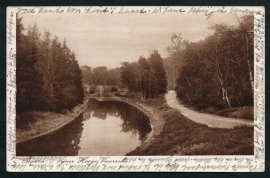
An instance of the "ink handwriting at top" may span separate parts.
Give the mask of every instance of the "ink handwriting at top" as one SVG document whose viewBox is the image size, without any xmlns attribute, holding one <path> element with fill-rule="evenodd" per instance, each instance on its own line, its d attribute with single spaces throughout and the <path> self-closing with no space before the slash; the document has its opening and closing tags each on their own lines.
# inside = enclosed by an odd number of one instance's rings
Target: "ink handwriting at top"
<svg viewBox="0 0 270 178">
<path fill-rule="evenodd" d="M 106 8 L 108 7 L 104 8 L 100 7 L 101 8 L 93 8 L 92 6 L 90 7 L 85 8 L 85 13 L 110 13 L 112 14 L 116 8 L 117 7 Z M 136 13 L 146 13 L 146 9 L 145 11 L 144 8 L 138 9 L 129 9 L 122 7 L 121 8 L 118 12 L 118 14 Z"/>
<path fill-rule="evenodd" d="M 107 12 L 112 13 L 113 13 L 113 12 L 116 8 L 117 7 L 111 8 L 113 7 L 109 8 L 105 7 L 107 8 L 104 8 L 100 7 L 102 8 L 93 8 L 92 6 L 90 7 L 86 7 L 85 9 L 85 13 L 109 13 Z"/>
<path fill-rule="evenodd" d="M 185 12 L 187 12 L 181 8 L 180 9 L 172 8 L 169 6 L 168 7 L 164 7 L 164 9 L 163 13 L 176 12 L 180 13 Z"/>
<path fill-rule="evenodd" d="M 18 8 L 18 14 L 30 14 L 28 13 L 32 14 L 30 13 L 35 13 L 35 8 Z"/>
<path fill-rule="evenodd" d="M 193 7 L 187 12 L 190 13 L 194 13 L 198 14 L 199 13 L 203 13 L 206 17 L 207 15 L 207 19 L 208 19 L 215 13 L 225 13 L 228 11 L 224 9 L 226 8 L 225 7 L 221 7 L 216 10 L 215 11 L 215 7 Z"/>
<path fill-rule="evenodd" d="M 120 11 L 117 13 L 119 14 L 134 13 L 141 13 L 139 14 L 143 13 L 146 13 L 146 10 L 144 8 L 138 9 L 126 9 L 123 7 L 121 7 Z"/>
<path fill-rule="evenodd" d="M 48 8 L 50 9 L 43 7 L 39 9 L 38 13 L 62 13 L 65 11 L 59 7 L 55 9 Z"/>
<path fill-rule="evenodd" d="M 189 11 L 188 13 L 197 13 L 195 14 L 199 13 L 203 13 L 206 17 L 207 15 L 207 19 L 209 19 L 212 15 L 212 14 L 216 12 L 215 10 L 214 12 L 215 8 L 215 7 L 210 10 L 208 6 L 207 8 L 205 7 L 201 8 L 203 7 L 192 7 Z"/>
</svg>

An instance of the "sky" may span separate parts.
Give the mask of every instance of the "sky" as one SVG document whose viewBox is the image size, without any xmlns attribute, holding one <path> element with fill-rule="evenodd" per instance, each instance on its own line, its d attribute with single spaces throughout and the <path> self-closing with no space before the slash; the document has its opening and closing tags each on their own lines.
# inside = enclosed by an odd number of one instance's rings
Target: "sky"
<svg viewBox="0 0 270 178">
<path fill-rule="evenodd" d="M 42 34 L 47 30 L 54 36 L 57 36 L 61 42 L 65 39 L 67 41 L 67 45 L 75 54 L 80 66 L 87 65 L 93 68 L 100 66 L 105 66 L 109 68 L 121 67 L 121 62 L 137 62 L 140 56 L 148 57 L 150 50 L 157 50 L 163 58 L 167 57 L 166 47 L 170 44 L 170 39 L 172 35 L 181 33 L 182 38 L 191 41 L 196 41 L 205 38 L 214 32 L 208 28 L 215 23 L 224 23 L 230 25 L 237 25 L 237 20 L 234 14 L 214 14 L 207 21 L 207 17 L 202 14 L 184 14 L 174 13 L 162 14 L 157 14 L 19 14 L 23 18 L 22 23 L 26 29 L 36 24 Z"/>
</svg>

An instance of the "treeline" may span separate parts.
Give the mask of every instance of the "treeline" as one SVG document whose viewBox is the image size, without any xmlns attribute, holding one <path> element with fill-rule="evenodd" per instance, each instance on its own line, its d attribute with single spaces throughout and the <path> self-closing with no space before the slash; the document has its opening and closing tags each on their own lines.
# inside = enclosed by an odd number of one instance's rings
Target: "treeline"
<svg viewBox="0 0 270 178">
<path fill-rule="evenodd" d="M 122 63 L 121 72 L 121 80 L 124 85 L 126 85 L 130 92 L 134 92 L 135 93 L 137 97 L 141 98 L 143 100 L 149 98 L 154 98 L 161 94 L 163 94 L 166 92 L 167 84 L 167 80 L 166 73 L 164 67 L 163 60 L 158 52 L 159 51 L 154 50 L 156 51 L 151 52 L 150 56 L 146 59 L 147 58 L 142 57 L 136 62 L 131 63 L 125 62 Z"/>
<path fill-rule="evenodd" d="M 239 25 L 235 27 L 222 24 L 211 26 L 215 33 L 202 40 L 195 42 L 189 42 L 182 39 L 180 35 L 173 35 L 171 40 L 172 42 L 168 49 L 170 56 L 166 63 L 167 68 L 170 72 L 170 87 L 175 86 L 178 98 L 180 98 L 183 103 L 194 106 L 200 109 L 204 109 L 210 107 L 221 108 L 240 107 L 248 105 L 253 105 L 253 88 L 254 78 L 253 74 L 254 68 L 254 38 L 253 27 L 254 19 L 253 15 L 246 15 L 241 18 L 235 17 L 239 20 Z"/>
<path fill-rule="evenodd" d="M 35 24 L 24 34 L 24 28 L 22 24 L 22 18 L 17 17 L 16 26 L 16 49 L 17 53 L 16 58 L 16 66 L 17 70 L 16 77 L 17 90 L 16 101 L 16 111 L 19 113 L 35 110 L 44 111 L 60 111 L 64 109 L 70 109 L 83 102 L 84 96 L 82 85 L 82 74 L 74 53 L 67 47 L 66 42 L 60 43 L 57 37 L 52 39 L 50 32 L 46 31 L 43 38 Z"/>
<path fill-rule="evenodd" d="M 120 85 L 121 81 L 120 77 L 121 71 L 121 69 L 119 68 L 107 69 L 108 68 L 103 66 L 101 67 L 97 67 L 92 69 L 90 66 L 85 65 L 81 67 L 81 68 L 83 76 L 83 83 L 91 85 Z"/>
</svg>

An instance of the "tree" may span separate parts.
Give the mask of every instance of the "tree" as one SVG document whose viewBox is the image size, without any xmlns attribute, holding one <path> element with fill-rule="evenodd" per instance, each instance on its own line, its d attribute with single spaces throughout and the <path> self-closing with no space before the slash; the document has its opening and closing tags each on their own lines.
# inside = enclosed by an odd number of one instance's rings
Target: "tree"
<svg viewBox="0 0 270 178">
<path fill-rule="evenodd" d="M 21 23 L 21 19 L 17 17 L 17 71 L 16 75 L 17 85 L 17 109 L 18 113 L 23 112 L 27 112 L 33 110 L 39 110 L 60 111 L 64 109 L 70 109 L 83 102 L 82 74 L 77 61 L 76 62 L 75 54 L 71 52 L 64 41 L 62 45 L 56 36 L 52 41 L 50 32 L 45 31 L 43 40 L 40 36 L 37 26 L 35 25 L 29 29 L 27 35 L 22 34 L 23 28 Z"/>
<path fill-rule="evenodd" d="M 167 64 L 167 68 L 172 68 L 172 70 L 167 70 L 168 76 L 172 77 L 168 79 L 168 81 L 173 80 L 172 88 L 175 88 L 177 84 L 176 83 L 179 72 L 181 72 L 181 66 L 183 65 L 184 59 L 184 53 L 186 46 L 188 43 L 188 41 L 182 39 L 181 34 L 173 34 L 171 38 L 171 44 L 167 47 L 167 51 L 168 51 L 170 55 L 169 57 L 169 61 L 166 61 L 169 63 L 169 67 Z"/>
<path fill-rule="evenodd" d="M 82 82 L 86 84 L 92 84 L 92 71 L 90 66 L 85 65 L 81 67 L 83 77 L 82 78 Z"/>
<path fill-rule="evenodd" d="M 147 59 L 150 61 L 151 65 L 151 69 L 153 70 L 153 74 L 154 74 L 152 78 L 153 83 L 152 87 L 153 86 L 152 90 L 154 91 L 154 96 L 156 95 L 163 94 L 166 92 L 167 84 L 167 78 L 166 73 L 164 68 L 164 64 L 162 59 L 160 55 L 157 50 L 155 50 L 149 55 L 151 56 Z"/>
<path fill-rule="evenodd" d="M 178 71 L 177 88 L 176 86 L 177 95 L 182 101 L 183 103 L 191 105 L 201 109 L 205 109 L 209 107 L 221 108 L 225 108 L 238 106 L 253 105 L 253 59 L 254 55 L 253 46 L 253 35 L 252 31 L 253 23 L 253 16 L 247 15 L 242 18 L 242 21 L 239 20 L 240 25 L 235 27 L 222 24 L 214 24 L 211 28 L 215 33 L 202 40 L 184 44 L 180 49 L 175 41 L 182 41 L 177 37 L 173 38 L 172 47 L 170 58 L 178 60 L 179 67 Z"/>
<path fill-rule="evenodd" d="M 121 79 L 122 83 L 126 85 L 128 89 L 132 92 L 135 92 L 136 96 L 137 96 L 143 100 L 147 98 L 154 98 L 161 94 L 163 94 L 166 92 L 167 84 L 167 80 L 166 73 L 164 67 L 163 60 L 158 52 L 159 51 L 153 51 L 147 59 L 143 57 L 139 58 L 138 62 L 129 63 L 127 62 L 122 63 L 121 72 Z"/>
<path fill-rule="evenodd" d="M 39 38 L 39 33 L 35 25 L 28 31 L 28 35 L 26 36 L 22 33 L 24 29 L 21 22 L 22 19 L 17 17 L 17 23 L 16 27 L 17 29 L 16 34 L 17 32 L 16 45 L 17 43 L 16 49 L 17 53 L 16 60 L 16 66 L 17 70 L 16 77 L 17 88 L 16 103 L 16 109 L 18 113 L 32 110 L 41 109 L 43 108 L 43 96 L 42 87 L 43 85 L 40 71 L 38 71 L 37 67 L 37 63 L 39 56 L 38 50 Z"/>
<path fill-rule="evenodd" d="M 146 100 L 144 99 L 151 97 L 151 93 L 149 92 L 151 92 L 150 87 L 151 89 L 151 82 L 152 70 L 150 65 L 151 65 L 147 59 L 141 56 L 138 61 L 139 66 L 140 65 L 142 73 L 141 85 L 142 91 L 142 100 Z"/>
</svg>

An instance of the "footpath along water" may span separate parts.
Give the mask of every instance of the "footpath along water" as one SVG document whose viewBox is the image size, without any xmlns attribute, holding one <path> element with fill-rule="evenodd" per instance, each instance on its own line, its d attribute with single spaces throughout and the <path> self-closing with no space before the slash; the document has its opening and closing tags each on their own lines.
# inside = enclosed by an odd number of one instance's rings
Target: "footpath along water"
<svg viewBox="0 0 270 178">
<path fill-rule="evenodd" d="M 185 116 L 191 120 L 197 123 L 199 123 L 207 125 L 208 127 L 219 128 L 232 128 L 240 125 L 253 126 L 255 122 L 247 120 L 243 119 L 239 119 L 223 117 L 211 114 L 201 113 L 187 108 L 182 105 L 176 96 L 176 92 L 173 90 L 169 90 L 165 97 L 169 106 L 173 108 L 177 109 Z"/>
</svg>

